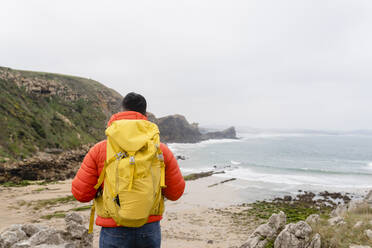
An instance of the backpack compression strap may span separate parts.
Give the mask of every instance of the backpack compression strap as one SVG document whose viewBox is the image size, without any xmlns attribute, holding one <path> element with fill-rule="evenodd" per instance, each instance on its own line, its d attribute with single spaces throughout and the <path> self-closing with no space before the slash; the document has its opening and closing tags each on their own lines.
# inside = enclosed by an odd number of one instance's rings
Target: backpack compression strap
<svg viewBox="0 0 372 248">
<path fill-rule="evenodd" d="M 122 152 L 117 154 L 107 161 L 104 162 L 104 166 L 98 179 L 97 183 L 94 187 L 97 191 L 102 184 L 103 183 L 106 172 L 106 170 L 109 164 L 111 164 L 114 160 L 119 158 L 119 156 L 122 156 Z M 90 218 L 89 225 L 88 233 L 92 233 L 93 231 L 94 220 L 95 214 L 95 205 L 94 202 L 91 208 Z"/>
</svg>

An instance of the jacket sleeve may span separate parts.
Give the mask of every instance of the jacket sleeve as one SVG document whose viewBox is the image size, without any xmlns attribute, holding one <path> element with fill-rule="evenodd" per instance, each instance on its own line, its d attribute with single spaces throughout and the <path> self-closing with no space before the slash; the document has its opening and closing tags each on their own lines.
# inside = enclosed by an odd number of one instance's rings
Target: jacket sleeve
<svg viewBox="0 0 372 248">
<path fill-rule="evenodd" d="M 165 170 L 165 182 L 166 186 L 167 187 L 162 190 L 164 196 L 168 199 L 174 201 L 180 198 L 182 195 L 184 191 L 185 187 L 185 182 L 182 175 L 178 164 L 176 159 L 173 154 L 167 146 L 161 143 L 160 147 L 162 151 L 164 156 Z"/>
<path fill-rule="evenodd" d="M 96 191 L 94 188 L 98 180 L 99 175 L 98 172 L 97 156 L 99 155 L 100 143 L 99 143 L 92 147 L 86 155 L 75 177 L 72 182 L 72 188 L 71 190 L 73 195 L 78 201 L 83 202 L 89 202 L 95 197 Z"/>
</svg>

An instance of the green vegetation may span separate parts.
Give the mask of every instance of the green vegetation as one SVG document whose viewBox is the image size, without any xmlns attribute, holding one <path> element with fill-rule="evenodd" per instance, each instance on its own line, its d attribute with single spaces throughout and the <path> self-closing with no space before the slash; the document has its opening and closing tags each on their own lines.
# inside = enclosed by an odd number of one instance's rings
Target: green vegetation
<svg viewBox="0 0 372 248">
<path fill-rule="evenodd" d="M 64 211 L 57 211 L 52 214 L 45 215 L 40 217 L 40 218 L 49 220 L 53 218 L 64 218 L 66 215 Z"/>
<path fill-rule="evenodd" d="M 31 185 L 42 185 L 55 184 L 59 182 L 57 181 L 37 181 L 21 180 L 23 181 L 15 182 L 10 181 L 8 182 L 0 183 L 0 186 L 7 187 L 25 187 Z"/>
<path fill-rule="evenodd" d="M 70 195 L 70 196 L 63 197 L 50 199 L 34 201 L 31 202 L 31 205 L 34 205 L 33 209 L 36 210 L 47 208 L 49 208 L 57 205 L 71 202 L 77 200 L 73 197 L 75 196 Z"/>
<path fill-rule="evenodd" d="M 92 206 L 90 205 L 85 205 L 87 206 L 83 206 L 75 208 L 69 209 L 72 211 L 83 211 L 90 210 Z"/>
<path fill-rule="evenodd" d="M 337 248 L 348 248 L 351 244 L 355 244 L 367 246 L 372 246 L 372 241 L 368 239 L 367 234 L 366 236 L 363 230 L 372 229 L 372 214 L 372 208 L 366 204 L 360 206 L 352 211 L 347 213 L 344 217 L 345 224 L 337 225 L 330 226 L 327 219 L 322 218 L 320 222 L 312 225 L 313 231 L 315 233 L 320 233 L 322 242 L 322 247 Z M 359 227 L 355 227 L 356 222 L 360 222 L 362 223 Z"/>
<path fill-rule="evenodd" d="M 65 217 L 67 212 L 72 211 L 86 211 L 91 209 L 91 206 L 89 205 L 85 205 L 87 206 L 83 206 L 75 208 L 70 209 L 67 211 L 55 211 L 54 213 L 42 216 L 40 218 L 49 220 L 53 218 L 63 218 Z"/>
<path fill-rule="evenodd" d="M 0 185 L 0 186 L 7 187 L 23 187 L 28 186 L 33 184 L 31 182 L 27 180 L 22 180 L 24 181 L 16 182 L 5 182 L 1 184 Z"/>
<path fill-rule="evenodd" d="M 282 211 L 286 214 L 287 218 L 287 223 L 297 222 L 302 220 L 306 220 L 307 217 L 312 214 L 318 214 L 325 217 L 329 214 L 332 209 L 330 207 L 326 207 L 319 210 L 316 206 L 313 206 L 299 202 L 271 202 L 261 201 L 263 202 L 258 201 L 249 205 L 251 207 L 242 212 L 244 214 L 256 216 L 259 219 L 268 219 L 273 214 Z"/>
<path fill-rule="evenodd" d="M 72 149 L 84 144 L 95 142 L 104 138 L 104 130 L 109 113 L 107 111 L 115 112 L 119 109 L 110 109 L 102 102 L 107 94 L 119 100 L 121 96 L 113 90 L 109 89 L 97 82 L 92 80 L 76 77 L 56 74 L 37 72 L 10 70 L 10 73 L 17 74 L 28 80 L 33 80 L 36 78 L 42 80 L 50 80 L 65 86 L 67 91 L 79 97 L 77 100 L 66 100 L 63 95 L 45 96 L 40 93 L 27 93 L 24 87 L 19 88 L 12 80 L 6 80 L 0 79 L 0 124 L 0 136 L 3 137 L 0 141 L 0 163 L 4 163 L 6 158 L 13 160 L 23 159 L 29 157 L 39 150 L 50 148 Z M 0 74 L 8 69 L 0 67 Z M 106 95 L 102 95 L 104 91 Z"/>
</svg>

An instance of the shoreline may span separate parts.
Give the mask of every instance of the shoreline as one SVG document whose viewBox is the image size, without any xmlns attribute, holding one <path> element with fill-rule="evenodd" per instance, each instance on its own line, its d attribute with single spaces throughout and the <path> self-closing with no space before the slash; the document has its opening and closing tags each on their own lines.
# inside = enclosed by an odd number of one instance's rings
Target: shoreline
<svg viewBox="0 0 372 248">
<path fill-rule="evenodd" d="M 186 248 L 193 247 L 197 248 L 212 247 L 240 247 L 255 228 L 266 221 L 270 214 L 281 209 L 291 209 L 291 201 L 284 201 L 285 197 L 277 200 L 248 203 L 240 193 L 240 189 L 234 186 L 240 180 L 229 181 L 221 183 L 227 179 L 216 176 L 208 176 L 187 182 L 184 195 L 177 201 L 173 202 L 166 199 L 165 206 L 165 212 L 161 221 L 162 233 L 162 248 Z M 85 226 L 87 227 L 90 212 L 89 203 L 80 203 L 70 197 L 71 179 L 45 185 L 30 185 L 23 187 L 0 187 L 0 199 L 3 203 L 0 208 L 0 233 L 12 224 L 35 223 L 35 222 L 60 229 L 64 228 L 63 215 L 68 212 L 72 212 L 78 209 L 83 210 L 76 212 L 83 216 Z M 303 218 L 314 211 L 309 211 L 299 205 L 294 205 L 296 212 L 291 218 Z M 100 227 L 94 226 L 93 247 L 98 247 L 98 240 Z M 314 203 L 308 200 L 309 206 Z M 331 208 L 324 210 L 329 213 Z M 265 205 L 265 211 L 260 210 Z M 310 199 L 305 197 L 305 201 Z"/>
</svg>

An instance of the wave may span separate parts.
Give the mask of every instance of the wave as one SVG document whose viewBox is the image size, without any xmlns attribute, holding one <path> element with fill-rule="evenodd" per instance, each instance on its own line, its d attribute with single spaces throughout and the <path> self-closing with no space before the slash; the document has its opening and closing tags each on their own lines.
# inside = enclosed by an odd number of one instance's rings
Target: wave
<svg viewBox="0 0 372 248">
<path fill-rule="evenodd" d="M 243 140 L 237 139 L 217 139 L 215 140 L 208 140 L 202 141 L 198 143 L 168 143 L 167 146 L 171 149 L 173 153 L 177 152 L 181 150 L 187 150 L 196 149 L 207 146 L 216 144 L 233 143 L 237 142 L 241 142 Z"/>
<path fill-rule="evenodd" d="M 252 170 L 244 168 L 245 169 L 240 169 L 231 171 L 227 171 L 223 174 L 215 174 L 216 177 L 230 178 L 232 177 L 248 181 L 259 183 L 277 185 L 289 185 L 298 186 L 302 185 L 307 186 L 335 187 L 340 188 L 367 188 L 372 187 L 369 180 L 366 180 L 364 184 L 362 183 L 357 185 L 351 181 L 346 183 L 344 179 L 338 177 L 334 177 L 324 176 L 322 177 L 314 175 L 300 175 L 278 174 L 274 174 L 262 173 L 256 172 Z"/>
<path fill-rule="evenodd" d="M 230 160 L 231 164 L 235 165 L 239 165 L 242 163 L 238 161 L 231 160 L 231 162 Z"/>
</svg>

